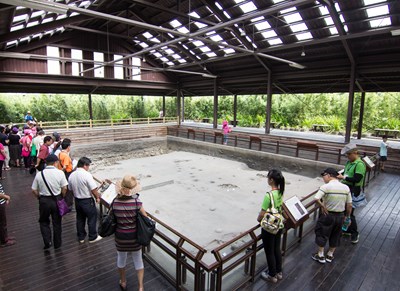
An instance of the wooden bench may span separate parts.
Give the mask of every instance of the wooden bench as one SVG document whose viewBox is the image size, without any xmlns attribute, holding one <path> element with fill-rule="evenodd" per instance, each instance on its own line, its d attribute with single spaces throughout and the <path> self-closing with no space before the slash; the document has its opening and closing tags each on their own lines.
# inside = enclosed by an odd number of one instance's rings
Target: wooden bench
<svg viewBox="0 0 400 291">
<path fill-rule="evenodd" d="M 204 123 L 209 123 L 210 122 L 210 118 L 203 118 L 202 121 Z"/>
<path fill-rule="evenodd" d="M 321 124 L 313 124 L 312 127 L 312 131 L 319 132 L 325 132 L 325 130 L 330 128 L 330 126 L 329 125 Z"/>
<path fill-rule="evenodd" d="M 377 137 L 382 137 L 386 135 L 389 139 L 389 137 L 397 139 L 399 134 L 399 130 L 385 129 L 375 128 L 377 129 L 374 129 L 376 138 Z"/>
<path fill-rule="evenodd" d="M 259 149 L 257 150 L 261 151 L 262 146 L 262 142 L 260 137 L 256 136 L 249 136 L 249 149 L 251 149 L 252 145 L 253 142 L 258 143 L 259 143 Z"/>
<path fill-rule="evenodd" d="M 240 121 L 235 120 L 237 121 L 232 120 L 228 122 L 230 123 L 229 124 L 233 126 L 237 126 L 239 122 Z"/>
<path fill-rule="evenodd" d="M 297 142 L 296 153 L 296 157 L 300 156 L 299 155 L 299 152 L 300 150 L 311 151 L 316 153 L 315 160 L 318 160 L 319 156 L 319 149 L 318 145 L 314 142 L 310 142 L 302 141 L 301 142 Z"/>
</svg>

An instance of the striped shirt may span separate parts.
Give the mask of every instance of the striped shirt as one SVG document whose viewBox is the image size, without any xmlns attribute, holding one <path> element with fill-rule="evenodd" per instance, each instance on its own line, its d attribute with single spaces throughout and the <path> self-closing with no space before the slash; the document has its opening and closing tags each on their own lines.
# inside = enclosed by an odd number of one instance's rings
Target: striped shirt
<svg viewBox="0 0 400 291">
<path fill-rule="evenodd" d="M 342 183 L 335 179 L 330 181 L 326 184 L 322 185 L 316 194 L 314 198 L 317 199 L 323 199 L 325 206 L 329 212 L 344 212 L 346 208 L 346 203 L 352 203 L 352 198 L 350 190 L 348 186 Z"/>
<path fill-rule="evenodd" d="M 1 183 L 0 185 L 0 194 L 5 194 L 4 188 L 3 187 Z M 6 201 L 6 199 L 2 198 L 0 198 L 0 204 L 4 204 Z"/>
</svg>

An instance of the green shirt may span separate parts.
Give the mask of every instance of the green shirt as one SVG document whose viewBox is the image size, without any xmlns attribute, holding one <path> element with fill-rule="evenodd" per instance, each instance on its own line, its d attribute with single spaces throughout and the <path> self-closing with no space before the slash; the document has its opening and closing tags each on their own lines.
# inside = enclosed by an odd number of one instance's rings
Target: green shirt
<svg viewBox="0 0 400 291">
<path fill-rule="evenodd" d="M 279 210 L 280 212 L 283 201 L 283 195 L 281 195 L 279 190 L 272 190 L 271 192 L 273 197 L 274 203 L 275 208 Z M 267 210 L 272 206 L 269 193 L 267 192 L 264 198 L 261 208 L 266 211 Z"/>
<path fill-rule="evenodd" d="M 348 161 L 347 163 L 346 163 L 343 175 L 352 178 L 354 177 L 355 173 L 360 174 L 361 174 L 363 178 L 359 181 L 360 182 L 355 183 L 345 180 L 341 181 L 345 184 L 351 186 L 361 187 L 364 185 L 364 181 L 366 172 L 366 167 L 364 163 L 361 159 L 362 158 L 358 158 L 353 162 Z"/>
</svg>

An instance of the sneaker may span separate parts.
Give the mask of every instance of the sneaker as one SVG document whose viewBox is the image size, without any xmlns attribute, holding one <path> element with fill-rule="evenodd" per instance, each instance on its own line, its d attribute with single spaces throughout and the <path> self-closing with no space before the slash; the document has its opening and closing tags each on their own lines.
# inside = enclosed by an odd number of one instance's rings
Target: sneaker
<svg viewBox="0 0 400 291">
<path fill-rule="evenodd" d="M 319 262 L 320 263 L 325 264 L 326 262 L 325 257 L 323 256 L 321 257 L 317 254 L 319 253 L 316 253 L 312 255 L 312 259 Z"/>
<path fill-rule="evenodd" d="M 85 240 L 79 240 L 80 245 L 81 244 L 85 243 Z"/>
<path fill-rule="evenodd" d="M 276 283 L 278 282 L 278 280 L 276 276 L 270 276 L 267 272 L 263 271 L 261 274 L 261 278 L 269 282 Z"/>
<path fill-rule="evenodd" d="M 15 240 L 9 240 L 3 244 L 0 245 L 2 247 L 6 247 L 14 245 L 16 242 Z"/>
<path fill-rule="evenodd" d="M 43 250 L 45 250 L 49 249 L 52 245 L 52 244 L 50 241 L 49 243 L 44 245 Z"/>
<path fill-rule="evenodd" d="M 359 234 L 358 234 L 353 235 L 352 233 L 351 239 L 351 243 L 356 244 L 359 242 Z"/>
<path fill-rule="evenodd" d="M 279 272 L 279 274 L 278 272 L 276 276 L 278 280 L 282 280 L 283 279 L 283 275 L 282 272 Z"/>
<path fill-rule="evenodd" d="M 99 241 L 103 238 L 102 237 L 98 235 L 96 239 L 92 240 L 89 240 L 89 243 L 94 243 Z"/>
<path fill-rule="evenodd" d="M 326 262 L 332 263 L 331 262 L 333 261 L 334 257 L 334 256 L 327 255 L 326 258 Z"/>
</svg>

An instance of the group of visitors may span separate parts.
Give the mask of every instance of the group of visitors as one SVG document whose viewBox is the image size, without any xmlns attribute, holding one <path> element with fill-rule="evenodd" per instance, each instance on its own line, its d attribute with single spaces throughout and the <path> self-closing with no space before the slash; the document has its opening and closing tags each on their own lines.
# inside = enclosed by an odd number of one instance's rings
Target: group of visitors
<svg viewBox="0 0 400 291">
<path fill-rule="evenodd" d="M 334 260 L 334 252 L 339 245 L 342 234 L 347 234 L 351 236 L 351 243 L 356 244 L 359 240 L 359 236 L 356 219 L 352 203 L 353 197 L 357 197 L 361 194 L 366 172 L 366 166 L 359 156 L 359 152 L 355 145 L 349 144 L 344 147 L 342 154 L 346 155 L 348 159 L 343 174 L 339 174 L 337 170 L 332 168 L 328 168 L 322 171 L 321 175 L 325 184 L 320 187 L 314 198 L 319 205 L 321 210 L 319 218 L 315 227 L 315 242 L 319 250 L 312 255 L 312 259 L 323 264 L 327 262 L 330 263 Z M 268 266 L 268 271 L 262 272 L 261 277 L 268 282 L 276 283 L 283 278 L 282 265 L 282 257 L 280 248 L 283 225 L 277 233 L 273 234 L 262 228 L 261 235 Z M 268 172 L 267 181 L 271 189 L 264 198 L 257 220 L 260 222 L 270 209 L 273 207 L 282 213 L 283 196 L 285 188 L 285 179 L 280 170 L 273 169 Z M 325 247 L 328 243 L 329 248 L 325 256 Z M 346 220 L 347 225 L 343 225 Z M 271 196 L 273 200 L 271 203 Z"/>
</svg>

